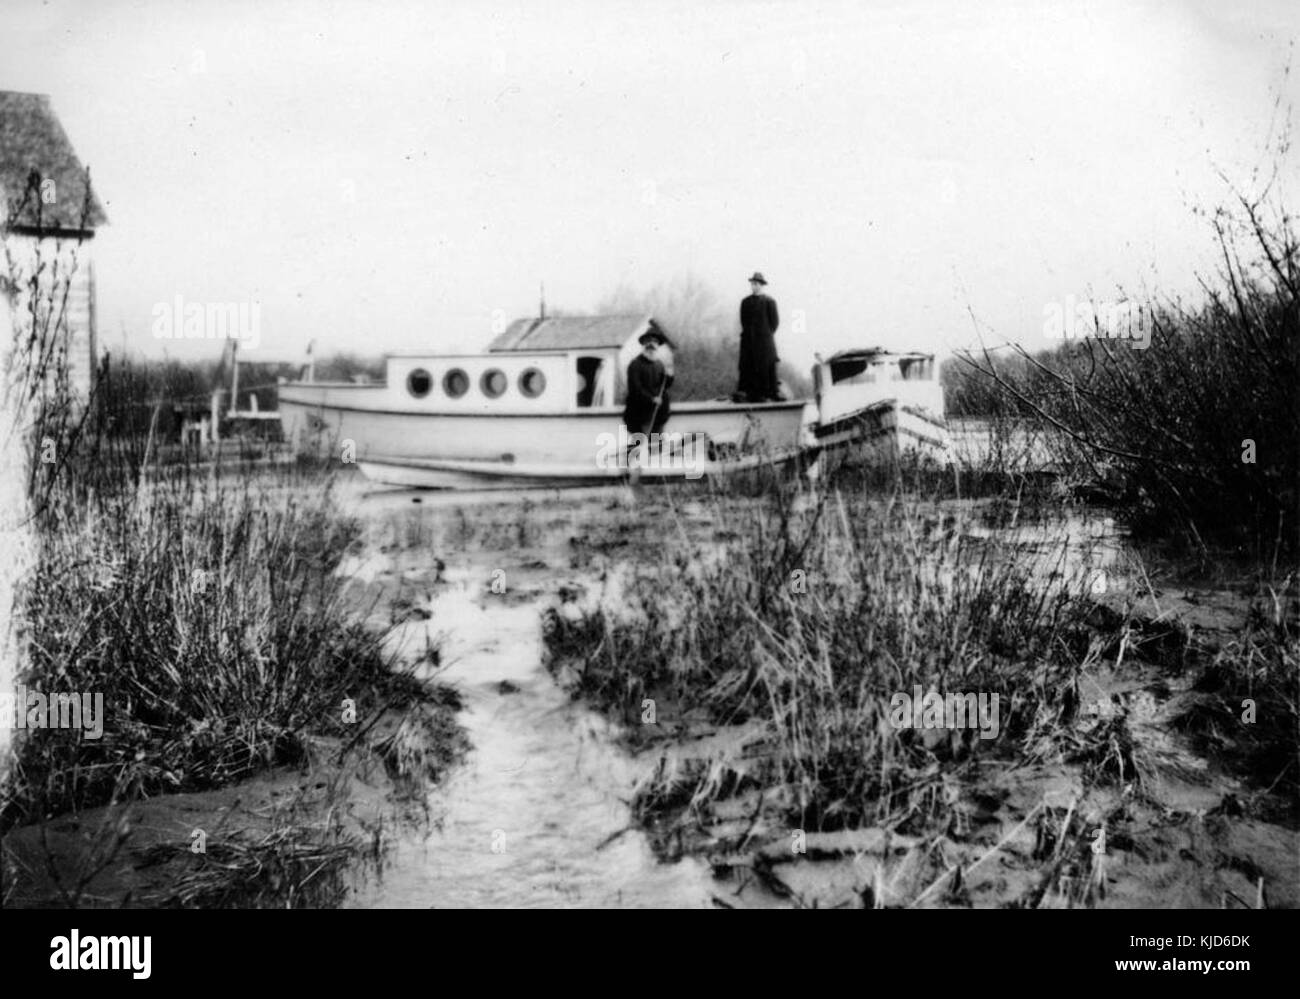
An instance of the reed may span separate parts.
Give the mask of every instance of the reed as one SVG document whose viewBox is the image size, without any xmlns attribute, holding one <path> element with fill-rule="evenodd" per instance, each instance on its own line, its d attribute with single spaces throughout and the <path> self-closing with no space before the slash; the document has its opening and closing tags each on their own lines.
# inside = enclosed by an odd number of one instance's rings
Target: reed
<svg viewBox="0 0 1300 999">
<path fill-rule="evenodd" d="M 1295 390 L 1300 373 L 1300 247 L 1293 219 L 1273 195 L 1242 197 L 1210 216 L 1220 271 L 1201 280 L 1203 296 L 1193 303 L 1156 297 L 1140 304 L 1138 338 L 1125 341 L 1098 327 L 1050 351 L 1032 353 L 1018 346 L 1010 359 L 986 352 L 965 357 L 965 376 L 951 376 L 959 405 L 987 412 L 996 427 L 1014 419 L 1040 436 L 1054 464 L 1116 505 L 1141 535 L 1181 542 L 1207 565 L 1227 555 L 1246 555 L 1275 579 L 1295 564 L 1300 536 L 1296 515 L 1300 474 L 1300 403 Z"/>
<path fill-rule="evenodd" d="M 1240 779 L 1244 791 L 1226 806 L 1264 821 L 1295 822 L 1295 737 L 1300 721 L 1294 598 L 1288 581 L 1250 597 L 1249 628 L 1228 644 L 1208 644 L 1180 621 L 1144 610 L 1155 592 L 1141 555 L 1092 530 L 1082 516 L 1001 492 L 980 501 L 955 501 L 920 469 L 903 463 L 870 471 L 848 462 L 812 485 L 771 472 L 761 488 L 704 488 L 663 494 L 662 505 L 644 511 L 638 558 L 614 571 L 613 598 L 586 606 L 567 601 L 545 615 L 547 665 L 568 691 L 621 721 L 627 743 L 659 762 L 634 793 L 633 807 L 661 852 L 707 851 L 716 868 L 737 861 L 762 882 L 769 859 L 791 859 L 790 831 L 807 833 L 811 850 L 868 850 L 883 837 L 900 837 L 920 850 L 949 836 L 966 842 L 972 815 L 991 802 L 989 776 L 1041 765 L 1069 773 L 1090 801 L 1119 802 L 1085 821 L 1072 805 L 1041 801 L 1023 819 L 1037 840 L 1028 861 L 1039 866 L 1037 887 L 1020 894 L 1018 904 L 1096 905 L 1104 900 L 1106 877 L 1092 846 L 1100 823 L 1122 838 L 1125 802 L 1157 802 L 1168 777 L 1186 777 L 1184 755 L 1154 730 L 1135 695 L 1098 700 L 1094 678 L 1121 671 L 1181 677 L 1188 694 L 1163 703 L 1160 727 Z M 894 697 L 919 691 L 997 696 L 997 728 L 898 725 Z M 900 904 L 964 904 L 959 867 Z M 1098 566 L 1105 569 L 1117 600 L 1098 597 Z"/>
<path fill-rule="evenodd" d="M 148 435 L 130 419 L 150 386 L 128 371 L 100 380 L 100 388 L 73 429 L 37 422 L 38 433 L 55 434 L 57 463 L 34 463 L 31 488 L 38 558 L 20 594 L 27 656 L 18 681 L 34 690 L 101 695 L 105 717 L 100 738 L 60 728 L 29 728 L 22 734 L 0 803 L 0 829 L 30 823 L 52 815 L 169 792 L 214 789 L 269 768 L 303 760 L 313 739 L 346 743 L 380 712 L 392 712 L 421 724 L 429 713 L 453 717 L 455 707 L 386 650 L 385 633 L 362 623 L 368 615 L 336 571 L 345 554 L 360 547 L 362 526 L 335 503 L 329 475 L 293 466 L 267 471 L 236 463 L 160 462 Z M 435 773 L 450 757 L 431 748 L 423 768 L 407 725 L 380 753 L 405 779 Z M 451 740 L 453 724 L 433 726 Z"/>
<path fill-rule="evenodd" d="M 82 502 L 66 495 L 52 497 L 41 517 L 40 556 L 23 596 L 31 644 L 22 682 L 35 690 L 92 692 L 102 696 L 106 718 L 101 738 L 55 728 L 30 728 L 22 742 L 0 815 L 7 825 L 138 796 L 213 788 L 303 757 L 308 734 L 345 738 L 353 727 L 344 721 L 343 700 L 351 698 L 361 721 L 393 699 L 408 706 L 422 695 L 384 649 L 382 634 L 359 625 L 334 569 L 360 528 L 335 510 L 327 494 L 303 501 L 292 492 L 243 479 L 213 481 L 188 473 Z"/>
<path fill-rule="evenodd" d="M 896 822 L 931 793 L 940 773 L 930 763 L 1037 752 L 1074 719 L 1079 671 L 1100 653 L 1084 566 L 1075 562 L 1065 530 L 1030 546 L 983 532 L 970 508 L 918 502 L 914 497 L 828 488 L 812 494 L 779 490 L 766 505 L 729 500 L 715 516 L 733 532 L 708 559 L 670 550 L 662 563 L 636 571 L 627 589 L 632 611 L 616 616 L 601 606 L 581 615 L 551 615 L 546 630 L 550 662 L 575 693 L 620 715 L 635 738 L 645 702 L 653 701 L 668 725 L 693 719 L 711 726 L 758 725 L 768 744 L 762 763 L 727 775 L 706 766 L 643 789 L 657 804 L 678 799 L 698 804 L 747 781 L 798 788 L 789 821 L 816 831 Z M 942 736 L 890 723 L 891 698 L 917 689 L 999 695 L 998 737 L 986 740 L 970 729 Z"/>
</svg>

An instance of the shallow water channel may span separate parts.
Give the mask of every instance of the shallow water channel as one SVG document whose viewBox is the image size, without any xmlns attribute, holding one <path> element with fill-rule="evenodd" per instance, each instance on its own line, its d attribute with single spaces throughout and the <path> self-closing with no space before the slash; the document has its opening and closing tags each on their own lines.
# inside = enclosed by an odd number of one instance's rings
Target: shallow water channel
<svg viewBox="0 0 1300 999">
<path fill-rule="evenodd" d="M 602 717 L 570 701 L 542 666 L 539 606 L 535 603 L 485 609 L 479 604 L 482 582 L 449 571 L 446 586 L 431 604 L 432 619 L 405 625 L 402 639 L 423 648 L 425 627 L 442 638 L 444 668 L 438 679 L 459 689 L 466 705 L 459 717 L 472 745 L 469 757 L 432 793 L 433 827 L 398 836 L 379 879 L 354 894 L 352 907 L 708 907 L 710 874 L 706 866 L 690 859 L 673 864 L 658 863 L 643 835 L 635 829 L 627 801 L 638 775 L 638 764 L 616 744 L 616 734 Z"/>
</svg>

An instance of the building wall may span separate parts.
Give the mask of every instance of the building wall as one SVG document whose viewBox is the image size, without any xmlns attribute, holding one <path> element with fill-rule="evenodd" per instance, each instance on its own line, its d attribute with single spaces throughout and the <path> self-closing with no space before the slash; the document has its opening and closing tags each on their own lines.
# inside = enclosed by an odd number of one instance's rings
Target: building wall
<svg viewBox="0 0 1300 999">
<path fill-rule="evenodd" d="M 43 264 L 38 289 L 38 310 L 43 317 L 53 307 L 61 342 L 62 354 L 57 363 L 66 364 L 70 388 L 75 398 L 87 399 L 91 388 L 97 348 L 94 324 L 94 285 L 88 240 L 43 238 L 11 233 L 4 237 L 0 273 L 6 280 L 0 295 L 0 374 L 8 387 L 24 380 L 22 355 L 15 348 L 31 334 L 31 274 Z M 8 692 L 14 689 L 22 656 L 20 630 L 16 625 L 18 588 L 34 562 L 35 542 L 28 514 L 27 471 L 30 456 L 24 431 L 32 419 L 32 412 L 18 410 L 21 392 L 5 391 L 0 396 L 0 468 L 0 691 Z M 0 780 L 12 762 L 12 732 L 7 721 L 0 725 Z"/>
<path fill-rule="evenodd" d="M 12 320 L 12 300 L 0 287 L 0 377 L 5 380 L 0 389 L 0 693 L 12 694 L 16 685 L 21 656 L 20 648 L 22 629 L 18 620 L 18 589 L 33 560 L 35 541 L 29 517 L 27 489 L 28 454 L 21 429 L 25 424 L 24 414 L 18 410 L 19 393 L 10 389 L 16 380 L 13 364 L 15 332 Z M 7 776 L 11 761 L 13 731 L 11 718 L 0 719 L 0 781 Z M 0 260 L 0 276 L 7 270 Z"/>
<path fill-rule="evenodd" d="M 94 280 L 90 238 L 80 241 L 73 237 L 38 237 L 11 233 L 5 240 L 6 257 L 14 271 L 10 276 L 17 289 L 13 319 L 24 333 L 30 333 L 30 275 L 40 267 L 38 308 L 44 325 L 47 310 L 54 310 L 47 326 L 51 334 L 58 332 L 72 392 L 77 398 L 86 399 L 90 393 L 97 356 L 94 301 Z"/>
</svg>

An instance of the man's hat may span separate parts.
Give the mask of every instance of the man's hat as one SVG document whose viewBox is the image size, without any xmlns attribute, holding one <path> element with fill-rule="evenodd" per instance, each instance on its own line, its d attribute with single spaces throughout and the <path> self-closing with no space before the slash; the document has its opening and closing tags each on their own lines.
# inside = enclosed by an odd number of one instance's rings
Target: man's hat
<svg viewBox="0 0 1300 999">
<path fill-rule="evenodd" d="M 643 345 L 650 343 L 661 345 L 669 343 L 667 337 L 656 328 L 649 329 L 638 338 L 638 342 Z"/>
<path fill-rule="evenodd" d="M 757 282 L 766 286 L 767 283 L 762 273 L 756 271 L 749 280 L 751 282 Z"/>
</svg>

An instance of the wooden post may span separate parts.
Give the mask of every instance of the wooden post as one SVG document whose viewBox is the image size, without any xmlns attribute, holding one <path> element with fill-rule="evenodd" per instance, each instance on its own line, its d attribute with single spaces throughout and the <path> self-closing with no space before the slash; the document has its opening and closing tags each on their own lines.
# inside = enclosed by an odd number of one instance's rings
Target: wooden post
<svg viewBox="0 0 1300 999">
<path fill-rule="evenodd" d="M 237 358 L 238 341 L 232 338 L 229 342 L 231 343 L 232 384 L 231 416 L 233 416 L 237 410 L 237 405 L 239 378 L 238 357 Z"/>
</svg>

